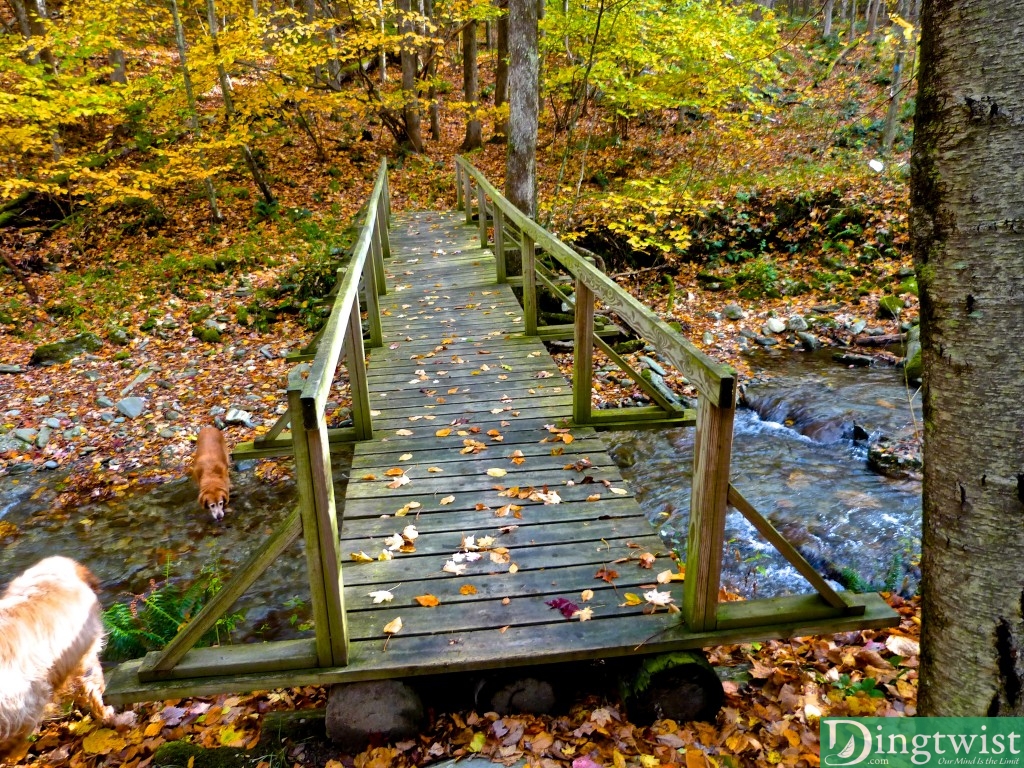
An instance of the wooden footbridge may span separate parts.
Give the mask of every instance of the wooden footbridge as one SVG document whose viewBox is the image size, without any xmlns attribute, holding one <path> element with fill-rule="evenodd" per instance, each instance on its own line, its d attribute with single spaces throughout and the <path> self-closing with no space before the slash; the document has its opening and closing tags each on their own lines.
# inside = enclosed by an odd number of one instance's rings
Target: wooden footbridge
<svg viewBox="0 0 1024 768">
<path fill-rule="evenodd" d="M 107 700 L 116 704 L 174 697 L 656 653 L 728 643 L 894 625 L 898 619 L 878 595 L 835 592 L 728 481 L 735 396 L 735 372 L 703 355 L 586 260 L 515 209 L 465 160 L 458 158 L 456 174 L 460 212 L 390 214 L 385 162 L 381 167 L 349 265 L 339 276 L 330 319 L 315 343 L 315 358 L 294 368 L 289 379 L 289 411 L 270 432 L 235 455 L 294 455 L 300 503 L 211 603 L 163 650 L 120 666 L 108 676 Z M 685 579 L 642 513 L 594 430 L 692 424 L 697 430 Z M 206 648 L 192 646 L 282 552 L 303 538 L 316 632 L 306 639 Z M 739 510 L 807 578 L 816 592 L 801 596 L 719 604 L 724 522 L 729 506 Z M 594 332 L 596 302 L 683 372 L 699 391 L 696 412 L 681 409 L 632 369 Z M 656 403 L 648 408 L 593 410 L 590 403 L 595 348 L 621 367 Z M 538 325 L 538 291 L 546 290 L 575 308 L 573 326 Z M 542 343 L 547 338 L 573 338 L 575 351 L 572 381 L 567 383 Z M 324 407 L 349 389 L 353 426 L 329 428 Z M 354 458 L 347 478 L 332 473 L 331 446 L 354 442 Z M 508 275 L 511 262 L 522 262 L 521 275 Z"/>
</svg>

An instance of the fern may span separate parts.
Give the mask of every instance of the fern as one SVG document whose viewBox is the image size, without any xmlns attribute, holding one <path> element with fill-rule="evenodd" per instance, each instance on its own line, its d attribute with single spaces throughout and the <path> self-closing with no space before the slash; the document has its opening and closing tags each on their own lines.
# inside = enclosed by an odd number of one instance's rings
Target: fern
<svg viewBox="0 0 1024 768">
<path fill-rule="evenodd" d="M 116 603 L 104 611 L 103 618 L 108 637 L 104 658 L 110 661 L 121 661 L 142 656 L 151 651 L 163 648 L 182 628 L 188 624 L 217 593 L 223 585 L 218 573 L 211 569 L 204 569 L 196 580 L 186 587 L 170 582 L 170 565 L 160 586 L 151 581 L 149 591 L 139 595 L 133 595 L 128 602 Z M 231 632 L 244 617 L 240 612 L 221 616 L 212 629 L 200 638 L 196 646 L 206 646 L 221 642 L 222 637 L 229 638 Z"/>
</svg>

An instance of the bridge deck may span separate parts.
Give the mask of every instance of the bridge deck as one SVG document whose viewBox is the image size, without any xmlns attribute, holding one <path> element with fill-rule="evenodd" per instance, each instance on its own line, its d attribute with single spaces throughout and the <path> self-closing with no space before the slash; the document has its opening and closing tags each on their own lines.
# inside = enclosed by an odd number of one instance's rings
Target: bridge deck
<svg viewBox="0 0 1024 768">
<path fill-rule="evenodd" d="M 840 616 L 815 594 L 720 605 L 715 631 L 689 632 L 676 612 L 645 613 L 644 593 L 656 588 L 681 601 L 681 582 L 658 586 L 657 573 L 676 568 L 592 428 L 566 428 L 572 411 L 572 390 L 539 340 L 524 336 L 523 311 L 509 287 L 495 282 L 494 258 L 458 213 L 415 213 L 393 217 L 387 295 L 381 298 L 384 345 L 369 352 L 368 376 L 375 439 L 356 444 L 350 480 L 337 479 L 345 604 L 350 651 L 348 666 L 319 668 L 313 639 L 193 650 L 162 679 L 139 681 L 139 660 L 121 665 L 108 680 L 107 700 L 116 704 L 155 698 L 385 678 L 661 652 L 727 643 L 892 625 L 896 617 L 878 595 L 849 595 L 850 604 L 866 606 L 863 615 Z M 376 559 L 408 525 L 419 534 L 389 560 Z M 568 618 L 547 603 L 560 598 L 590 610 L 591 619 Z M 371 592 L 390 590 L 393 600 L 375 604 Z M 390 636 L 383 629 L 400 617 L 403 627 Z M 436 597 L 436 607 L 423 607 L 414 598 Z M 365 553 L 370 562 L 354 561 L 349 553 Z"/>
</svg>

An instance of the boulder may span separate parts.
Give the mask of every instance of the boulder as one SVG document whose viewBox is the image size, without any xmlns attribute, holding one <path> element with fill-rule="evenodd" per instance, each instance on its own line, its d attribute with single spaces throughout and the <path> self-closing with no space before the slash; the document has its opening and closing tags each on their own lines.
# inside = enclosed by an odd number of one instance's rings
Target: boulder
<svg viewBox="0 0 1024 768">
<path fill-rule="evenodd" d="M 397 680 L 381 680 L 333 685 L 329 695 L 325 723 L 326 731 L 329 738 L 347 752 L 361 752 L 371 740 L 389 742 L 415 738 L 419 732 L 424 713 L 422 702 L 414 690 L 406 684 Z"/>
<path fill-rule="evenodd" d="M 904 360 L 904 371 L 907 381 L 914 382 L 920 380 L 923 374 L 923 368 L 920 337 L 920 326 L 914 326 L 909 330 L 906 350 L 906 356 Z"/>
<path fill-rule="evenodd" d="M 30 362 L 39 365 L 50 365 L 64 363 L 86 352 L 95 352 L 102 348 L 103 344 L 102 340 L 93 333 L 83 332 L 67 339 L 38 346 L 33 353 Z"/>
<path fill-rule="evenodd" d="M 723 313 L 726 318 L 735 321 L 741 319 L 746 315 L 739 305 L 734 303 L 730 303 L 723 308 Z"/>
<path fill-rule="evenodd" d="M 116 408 L 120 413 L 129 418 L 136 418 L 144 412 L 146 405 L 145 399 L 140 397 L 126 397 L 116 403 Z"/>
<path fill-rule="evenodd" d="M 897 319 L 900 315 L 904 306 L 903 301 L 900 297 L 891 295 L 880 297 L 877 312 L 879 318 L 893 319 Z"/>
<path fill-rule="evenodd" d="M 813 351 L 819 349 L 822 345 L 819 339 L 812 333 L 805 331 L 797 331 L 796 336 L 800 341 L 803 348 L 809 351 Z"/>
<path fill-rule="evenodd" d="M 784 333 L 788 324 L 780 318 L 771 317 L 767 320 L 762 331 L 764 335 Z"/>
<path fill-rule="evenodd" d="M 798 315 L 793 315 L 788 318 L 786 325 L 787 329 L 794 332 L 798 332 L 807 331 L 808 325 L 802 316 Z"/>
</svg>

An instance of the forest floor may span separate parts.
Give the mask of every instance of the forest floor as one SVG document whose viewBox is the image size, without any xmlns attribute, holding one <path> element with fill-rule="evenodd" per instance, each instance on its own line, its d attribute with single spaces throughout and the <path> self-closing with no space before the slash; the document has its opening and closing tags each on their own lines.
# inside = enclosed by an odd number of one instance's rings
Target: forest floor
<svg viewBox="0 0 1024 768">
<path fill-rule="evenodd" d="M 28 471 L 65 470 L 51 515 L 64 515 L 83 499 L 124 495 L 186 473 L 196 430 L 235 409 L 247 412 L 243 422 L 224 425 L 229 444 L 253 439 L 274 424 L 284 401 L 285 355 L 308 342 L 326 281 L 351 238 L 350 222 L 370 190 L 380 157 L 389 156 L 394 210 L 440 210 L 455 206 L 452 158 L 463 138 L 459 115 L 445 113 L 441 140 L 429 142 L 423 156 L 399 156 L 385 132 L 375 127 L 373 141 L 339 140 L 326 165 L 289 129 L 270 134 L 262 147 L 280 207 L 274 217 L 258 217 L 244 177 L 226 179 L 220 191 L 226 223 L 210 227 L 202 197 L 186 189 L 151 206 L 77 212 L 55 230 L 6 230 L 0 248 L 25 270 L 39 301 L 34 303 L 8 271 L 0 272 L 0 361 L 11 373 L 0 373 L 0 483 L 18 483 Z M 755 336 L 773 339 L 776 349 L 801 345 L 793 334 L 767 335 L 762 328 L 769 318 L 822 317 L 814 332 L 823 343 L 850 345 L 869 330 L 894 335 L 917 314 L 907 230 L 906 143 L 876 172 L 878 125 L 886 107 L 880 48 L 866 44 L 818 79 L 838 50 L 795 43 L 789 57 L 794 72 L 762 121 L 740 123 L 726 114 L 683 125 L 682 119 L 637 120 L 626 140 L 595 112 L 571 136 L 542 124 L 538 164 L 541 222 L 605 256 L 609 272 L 667 320 L 675 321 L 700 348 L 750 376 L 743 351 Z M 817 765 L 817 717 L 830 714 L 913 714 L 916 699 L 917 603 L 892 598 L 905 620 L 898 630 L 710 649 L 718 666 L 750 665 L 749 682 L 727 684 L 727 705 L 715 724 L 658 722 L 649 729 L 631 725 L 609 702 L 581 702 L 568 717 L 525 718 L 522 741 L 503 745 L 487 714 L 444 714 L 412 746 L 376 748 L 342 762 L 363 767 L 412 764 L 475 751 L 505 759 L 524 753 L 544 765 Z M 256 745 L 263 711 L 322 704 L 323 691 L 307 690 L 198 700 L 140 708 L 140 727 L 118 735 L 85 721 L 59 720 L 48 724 L 32 752 L 32 765 L 148 765 L 157 743 L 183 737 L 207 745 Z M 691 224 L 687 254 L 663 251 L 655 244 L 638 254 L 628 240 L 644 223 L 685 214 Z M 105 341 L 100 349 L 48 368 L 28 364 L 37 345 L 90 330 Z M 505 154 L 503 144 L 489 143 L 469 156 L 500 188 Z M 145 410 L 135 419 L 118 413 L 116 403 L 127 395 L 145 397 Z M 269 483 L 289 472 L 288 462 L 263 461 L 254 472 Z M 879 298 L 895 294 L 904 305 L 895 318 L 879 318 Z M 0 541 L 18 535 L 17 527 L 0 519 Z M 215 324 L 218 340 L 202 341 L 196 333 Z M 643 207 L 662 195 L 668 200 L 664 212 Z M 730 303 L 744 312 L 738 321 L 722 317 Z M 296 752 L 279 764 L 305 764 Z M 686 205 L 664 190 L 686 191 Z M 889 362 L 900 355 L 866 349 Z M 610 400 L 636 393 L 603 391 Z M 11 437 L 23 429 L 33 444 Z"/>
</svg>

